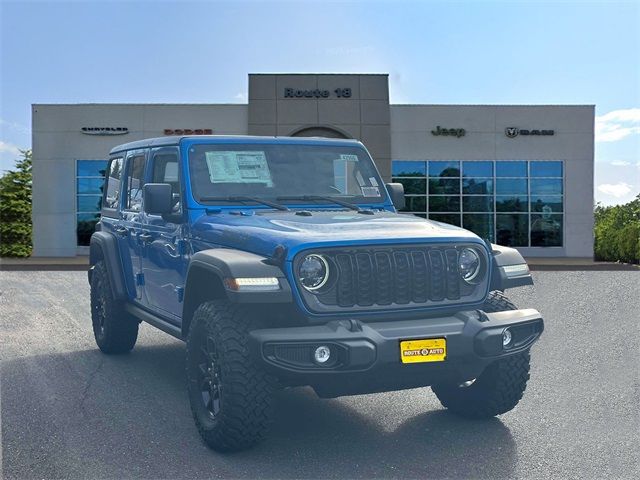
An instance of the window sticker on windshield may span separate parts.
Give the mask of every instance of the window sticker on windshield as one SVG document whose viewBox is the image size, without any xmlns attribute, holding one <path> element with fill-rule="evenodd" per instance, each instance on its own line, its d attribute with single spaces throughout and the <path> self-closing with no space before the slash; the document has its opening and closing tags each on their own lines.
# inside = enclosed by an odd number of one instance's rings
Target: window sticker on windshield
<svg viewBox="0 0 640 480">
<path fill-rule="evenodd" d="M 378 187 L 363 187 L 365 186 L 361 187 L 363 197 L 381 197 L 380 192 Z"/>
<path fill-rule="evenodd" d="M 369 180 L 372 186 L 377 187 L 378 185 L 378 183 L 375 177 L 370 177 Z"/>
<path fill-rule="evenodd" d="M 358 162 L 358 157 L 357 155 L 349 154 L 340 154 L 340 159 L 344 161 L 354 162 Z"/>
<path fill-rule="evenodd" d="M 264 151 L 206 151 L 205 155 L 211 183 L 262 183 L 269 187 L 273 186 L 273 184 Z"/>
</svg>

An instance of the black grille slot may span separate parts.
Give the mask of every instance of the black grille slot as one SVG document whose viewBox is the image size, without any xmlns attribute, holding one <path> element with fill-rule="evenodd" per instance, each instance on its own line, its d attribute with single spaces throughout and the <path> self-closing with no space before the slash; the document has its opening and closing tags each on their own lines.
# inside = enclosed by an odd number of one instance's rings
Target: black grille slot
<svg viewBox="0 0 640 480">
<path fill-rule="evenodd" d="M 481 286 L 475 287 L 461 281 L 458 270 L 458 248 L 447 245 L 427 246 L 361 247 L 348 248 L 338 251 L 328 249 L 319 252 L 327 258 L 331 266 L 337 270 L 337 277 L 331 289 L 320 295 L 313 297 L 315 301 L 330 308 L 370 307 L 400 305 L 423 305 L 438 302 L 459 302 L 470 296 L 479 298 Z"/>
</svg>

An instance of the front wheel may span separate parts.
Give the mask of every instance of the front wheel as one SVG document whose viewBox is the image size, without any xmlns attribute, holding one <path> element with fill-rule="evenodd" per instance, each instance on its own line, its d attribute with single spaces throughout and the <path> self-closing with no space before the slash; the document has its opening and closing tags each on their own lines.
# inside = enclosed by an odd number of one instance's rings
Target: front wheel
<svg viewBox="0 0 640 480">
<path fill-rule="evenodd" d="M 194 314 L 187 340 L 187 355 L 186 362 L 188 382 L 188 391 L 193 417 L 201 437 L 210 448 L 219 451 L 235 451 L 249 448 L 263 439 L 271 419 L 275 386 L 275 380 L 264 372 L 253 360 L 248 347 L 248 333 L 253 323 L 254 314 L 247 306 L 234 304 L 223 300 L 204 302 Z"/>
<path fill-rule="evenodd" d="M 529 350 L 521 353 L 512 355 L 496 361 L 487 367 L 483 373 L 477 378 L 461 384 L 455 383 L 434 384 L 431 388 L 443 406 L 449 409 L 452 413 L 469 418 L 489 418 L 512 410 L 519 402 L 523 395 L 529 378 L 530 362 L 530 355 Z M 495 312 L 518 309 L 503 293 L 495 291 L 490 293 L 483 307 L 484 312 Z"/>
</svg>

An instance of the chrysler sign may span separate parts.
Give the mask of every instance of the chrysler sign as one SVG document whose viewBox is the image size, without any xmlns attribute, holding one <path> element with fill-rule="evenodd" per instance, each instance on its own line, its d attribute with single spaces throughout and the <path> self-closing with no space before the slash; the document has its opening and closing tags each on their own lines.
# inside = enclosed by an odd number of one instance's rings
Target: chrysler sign
<svg viewBox="0 0 640 480">
<path fill-rule="evenodd" d="M 128 127 L 81 127 L 81 133 L 89 135 L 98 135 L 102 136 L 117 135 L 121 135 L 129 133 Z"/>
<path fill-rule="evenodd" d="M 507 127 L 505 130 L 505 135 L 509 138 L 514 138 L 519 135 L 524 136 L 551 136 L 555 134 L 555 130 L 543 129 L 522 129 L 515 127 Z"/>
</svg>

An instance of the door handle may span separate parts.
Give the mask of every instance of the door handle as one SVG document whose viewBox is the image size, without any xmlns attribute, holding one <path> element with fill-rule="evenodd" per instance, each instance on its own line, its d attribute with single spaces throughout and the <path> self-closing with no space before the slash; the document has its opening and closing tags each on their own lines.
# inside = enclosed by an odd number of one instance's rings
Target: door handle
<svg viewBox="0 0 640 480">
<path fill-rule="evenodd" d="M 122 226 L 118 226 L 114 227 L 114 232 L 119 235 L 122 236 L 124 236 L 128 234 L 128 230 L 126 227 Z"/>
<path fill-rule="evenodd" d="M 153 235 L 145 232 L 146 233 L 140 233 L 138 236 L 139 239 L 142 243 L 146 243 L 144 244 L 151 242 L 153 239 Z"/>
</svg>

